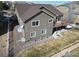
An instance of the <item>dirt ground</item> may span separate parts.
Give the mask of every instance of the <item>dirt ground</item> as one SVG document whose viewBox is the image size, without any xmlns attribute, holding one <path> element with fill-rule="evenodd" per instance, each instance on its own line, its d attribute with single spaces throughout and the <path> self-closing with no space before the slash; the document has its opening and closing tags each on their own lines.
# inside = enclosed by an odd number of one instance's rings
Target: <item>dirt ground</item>
<svg viewBox="0 0 79 59">
<path fill-rule="evenodd" d="M 6 57 L 7 55 L 7 34 L 3 34 L 5 35 L 1 35 L 0 38 L 0 57 Z"/>
</svg>

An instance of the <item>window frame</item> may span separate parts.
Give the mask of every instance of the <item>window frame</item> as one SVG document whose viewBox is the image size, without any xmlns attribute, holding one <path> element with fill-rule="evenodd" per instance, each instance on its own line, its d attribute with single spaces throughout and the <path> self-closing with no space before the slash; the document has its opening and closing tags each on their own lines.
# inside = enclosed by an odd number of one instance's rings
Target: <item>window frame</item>
<svg viewBox="0 0 79 59">
<path fill-rule="evenodd" d="M 30 38 L 32 38 L 36 37 L 36 31 L 32 31 L 34 32 L 30 32 Z M 31 36 L 32 33 L 35 33 L 34 36 Z"/>
<path fill-rule="evenodd" d="M 32 20 L 31 23 L 32 28 L 33 27 L 36 27 L 40 26 L 40 20 Z M 32 25 L 33 22 L 35 22 L 35 26 Z M 36 22 L 38 21 L 38 25 L 36 25 Z"/>
<path fill-rule="evenodd" d="M 41 35 L 45 35 L 47 33 L 47 29 L 41 29 L 41 34 Z M 45 32 L 42 33 L 43 30 Z"/>
</svg>

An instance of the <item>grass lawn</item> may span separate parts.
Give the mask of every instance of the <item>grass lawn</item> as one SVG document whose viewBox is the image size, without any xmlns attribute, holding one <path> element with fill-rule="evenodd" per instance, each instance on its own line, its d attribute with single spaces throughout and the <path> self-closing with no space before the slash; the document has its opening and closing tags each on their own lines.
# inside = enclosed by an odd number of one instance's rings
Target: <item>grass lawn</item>
<svg viewBox="0 0 79 59">
<path fill-rule="evenodd" d="M 71 56 L 74 57 L 79 57 L 79 47 L 75 49 L 70 52 Z"/>
<path fill-rule="evenodd" d="M 35 46 L 28 50 L 24 50 L 19 52 L 16 56 L 19 56 L 22 57 L 20 56 L 25 57 L 23 56 L 32 57 L 36 57 L 47 56 L 51 56 L 57 53 L 62 50 L 68 45 L 73 43 L 78 40 L 79 40 L 79 30 L 73 30 L 66 32 L 62 33 L 64 36 L 54 40 L 49 41 L 49 42 L 42 45 L 39 45 Z"/>
</svg>

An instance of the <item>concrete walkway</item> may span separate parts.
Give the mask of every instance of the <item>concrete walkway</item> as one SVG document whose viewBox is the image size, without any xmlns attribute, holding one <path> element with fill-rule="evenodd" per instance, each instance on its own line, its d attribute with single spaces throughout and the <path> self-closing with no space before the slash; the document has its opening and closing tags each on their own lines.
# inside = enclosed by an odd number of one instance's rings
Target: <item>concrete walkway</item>
<svg viewBox="0 0 79 59">
<path fill-rule="evenodd" d="M 71 51 L 79 47 L 79 43 L 78 43 L 74 45 L 66 49 L 65 49 L 62 51 L 52 56 L 53 57 L 61 57 L 65 55 L 66 53 Z"/>
</svg>

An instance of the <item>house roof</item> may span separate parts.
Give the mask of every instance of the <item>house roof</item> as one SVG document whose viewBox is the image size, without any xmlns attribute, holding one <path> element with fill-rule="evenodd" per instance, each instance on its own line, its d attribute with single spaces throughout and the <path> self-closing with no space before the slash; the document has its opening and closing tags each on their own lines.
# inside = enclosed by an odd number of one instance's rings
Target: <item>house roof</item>
<svg viewBox="0 0 79 59">
<path fill-rule="evenodd" d="M 62 16 L 62 13 L 54 7 L 52 5 L 44 4 L 29 4 L 25 3 L 27 4 L 16 4 L 16 8 L 18 12 L 20 17 L 23 21 L 24 22 L 28 21 L 28 19 L 29 19 L 42 11 L 41 10 L 42 7 L 46 9 L 52 13 L 56 16 Z"/>
<path fill-rule="evenodd" d="M 79 4 L 79 1 L 73 1 L 70 3 L 75 4 Z"/>
</svg>

